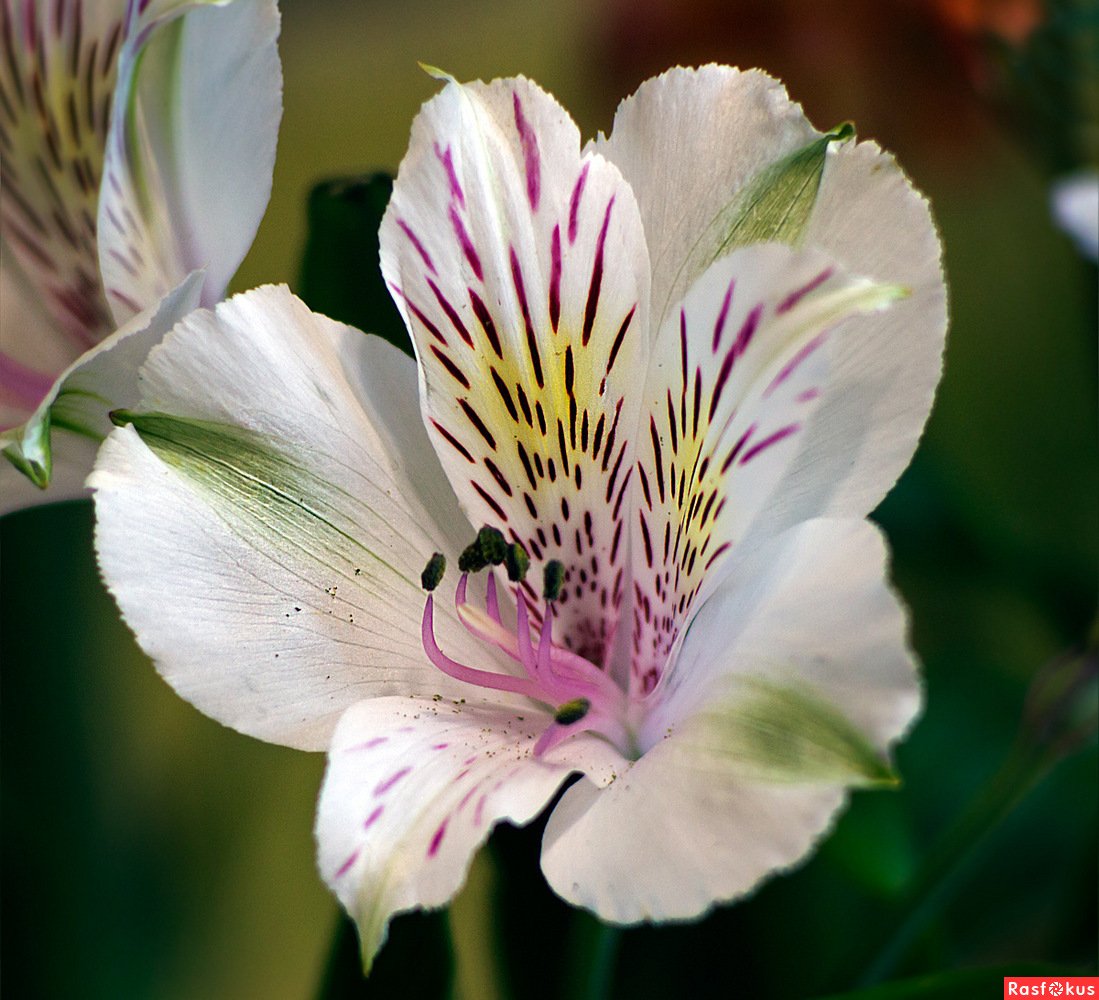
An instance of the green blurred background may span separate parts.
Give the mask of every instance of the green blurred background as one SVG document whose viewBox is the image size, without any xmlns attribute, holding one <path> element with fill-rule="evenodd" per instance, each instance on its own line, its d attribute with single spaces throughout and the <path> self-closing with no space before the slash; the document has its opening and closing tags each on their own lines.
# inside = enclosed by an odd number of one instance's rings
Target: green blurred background
<svg viewBox="0 0 1099 1000">
<path fill-rule="evenodd" d="M 893 540 L 895 581 L 912 609 L 914 642 L 926 665 L 928 711 L 898 757 L 905 787 L 898 793 L 859 794 L 834 835 L 808 865 L 697 926 L 629 931 L 621 940 L 613 995 L 809 997 L 852 989 L 860 978 L 924 977 L 917 996 L 1000 996 L 1000 966 L 1095 971 L 1097 758 L 1093 737 L 1049 768 L 1016 806 L 1011 796 L 973 853 L 936 882 L 938 851 L 1008 759 L 1034 679 L 1045 664 L 1086 642 L 1095 615 L 1099 493 L 1096 397 L 1097 271 L 1049 221 L 1050 178 L 1099 157 L 1099 82 L 1094 3 L 1056 3 L 1053 29 L 1042 5 L 1031 0 L 563 0 L 283 0 L 284 115 L 271 207 L 234 287 L 297 279 L 306 233 L 305 199 L 316 180 L 398 165 L 417 106 L 437 88 L 416 64 L 419 59 L 467 79 L 525 72 L 558 96 L 588 135 L 609 127 L 615 104 L 647 76 L 673 64 L 714 60 L 763 68 L 782 78 L 820 129 L 848 119 L 893 152 L 932 201 L 942 232 L 953 313 L 944 380 L 919 457 L 877 515 Z M 264 745 L 221 728 L 172 694 L 139 652 L 95 576 L 88 502 L 10 515 L 0 522 L 2 638 L 2 976 L 7 997 L 304 998 L 317 995 L 338 925 L 337 909 L 315 874 L 311 825 L 324 759 Z M 503 995 L 487 978 L 486 956 L 503 955 L 505 986 L 517 998 L 573 995 L 562 940 L 584 942 L 590 926 L 555 904 L 536 875 L 537 833 L 501 832 L 455 919 L 460 989 L 469 999 Z M 479 908 L 490 897 L 515 920 L 490 923 Z M 1077 698 L 1077 712 L 1094 712 L 1095 681 Z M 992 969 L 970 978 L 933 978 L 967 969 Z M 546 927 L 555 932 L 551 950 L 536 944 Z"/>
</svg>

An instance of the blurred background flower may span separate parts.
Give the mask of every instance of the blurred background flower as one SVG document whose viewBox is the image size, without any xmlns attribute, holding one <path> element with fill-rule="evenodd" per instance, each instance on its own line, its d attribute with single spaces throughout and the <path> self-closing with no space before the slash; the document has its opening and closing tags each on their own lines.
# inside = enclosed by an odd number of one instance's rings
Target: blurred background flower
<svg viewBox="0 0 1099 1000">
<path fill-rule="evenodd" d="M 415 110 L 437 87 L 415 64 L 422 59 L 467 79 L 525 72 L 557 95 L 589 135 L 608 127 L 615 104 L 644 78 L 678 61 L 760 65 L 782 79 L 819 129 L 847 120 L 891 150 L 932 201 L 943 235 L 953 320 L 940 396 L 916 461 L 876 515 L 893 544 L 895 581 L 912 610 L 914 644 L 926 664 L 928 709 L 898 759 L 902 791 L 859 797 L 812 863 L 698 925 L 631 931 L 622 936 L 613 995 L 812 997 L 896 977 L 921 977 L 924 991 L 883 995 L 970 996 L 999 989 L 1000 966 L 1095 971 L 1097 759 L 1094 737 L 1094 658 L 1084 654 L 1096 609 L 1099 485 L 1096 398 L 1097 272 L 1050 217 L 1050 187 L 1057 176 L 1098 164 L 1099 18 L 1094 1 L 676 0 L 466 0 L 283 0 L 285 110 L 270 210 L 234 287 L 284 279 L 297 288 L 310 187 L 322 178 L 397 166 Z M 338 914 L 316 874 L 311 824 L 324 759 L 263 745 L 218 727 L 171 693 L 141 656 L 95 577 L 87 503 L 10 515 L 0 522 L 2 635 L 3 977 L 11 997 L 313 997 L 325 971 Z M 514 997 L 570 996 L 570 972 L 532 944 L 528 922 L 583 943 L 590 928 L 554 903 L 536 873 L 537 833 L 501 830 L 452 920 L 464 996 L 494 997 L 483 963 L 498 960 Z M 492 925 L 477 900 L 492 894 L 503 913 L 522 896 L 526 925 Z M 1034 705 L 1056 704 L 1057 724 L 1034 725 Z M 969 986 L 934 977 L 983 967 Z"/>
</svg>

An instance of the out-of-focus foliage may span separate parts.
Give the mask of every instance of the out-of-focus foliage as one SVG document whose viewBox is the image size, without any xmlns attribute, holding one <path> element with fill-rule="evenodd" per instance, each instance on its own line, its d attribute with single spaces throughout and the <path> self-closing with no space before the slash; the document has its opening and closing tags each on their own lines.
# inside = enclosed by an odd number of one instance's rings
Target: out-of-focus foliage
<svg viewBox="0 0 1099 1000">
<path fill-rule="evenodd" d="M 312 194 L 305 241 L 305 198 L 317 178 L 397 166 L 415 107 L 434 87 L 414 64 L 420 58 L 466 77 L 525 71 L 557 93 L 589 130 L 609 127 L 614 103 L 648 74 L 680 60 L 761 64 L 783 78 L 820 126 L 848 118 L 893 151 L 932 200 L 945 244 L 952 317 L 944 381 L 918 458 L 876 515 L 892 540 L 894 581 L 911 609 L 912 639 L 926 666 L 927 712 L 898 752 L 901 790 L 857 794 L 833 834 L 805 866 L 696 924 L 608 932 L 551 895 L 537 868 L 540 827 L 498 829 L 450 917 L 457 989 L 463 997 L 565 998 L 584 995 L 602 981 L 613 997 L 944 998 L 996 995 L 1004 975 L 1096 971 L 1097 790 L 1095 739 L 1039 768 L 1033 728 L 1019 729 L 1040 670 L 1087 642 L 1095 615 L 1099 549 L 1099 449 L 1096 395 L 1097 274 L 1048 220 L 1048 164 L 1065 162 L 1056 141 L 1004 128 L 1004 107 L 1032 116 L 1024 98 L 973 84 L 981 31 L 961 35 L 939 4 L 878 0 L 827 6 L 799 0 L 649 0 L 593 5 L 419 0 L 349 4 L 285 1 L 286 114 L 272 208 L 240 284 L 287 279 L 317 308 L 381 334 L 394 331 L 377 295 L 372 232 L 351 243 L 364 212 L 374 219 L 384 206 L 384 180 L 325 185 Z M 11 996 L 170 997 L 436 996 L 451 977 L 444 917 L 399 918 L 370 984 L 356 982 L 357 958 L 346 924 L 332 946 L 336 914 L 313 869 L 311 824 L 322 759 L 260 745 L 215 726 L 169 692 L 136 650 L 94 577 L 87 504 L 11 516 L 0 523 L 3 630 L 3 976 Z M 978 55 L 1040 66 L 1049 27 L 1029 25 Z M 1077 712 L 1094 712 L 1095 686 L 1081 680 Z M 1056 3 L 1057 16 L 1088 16 L 1083 4 Z"/>
</svg>

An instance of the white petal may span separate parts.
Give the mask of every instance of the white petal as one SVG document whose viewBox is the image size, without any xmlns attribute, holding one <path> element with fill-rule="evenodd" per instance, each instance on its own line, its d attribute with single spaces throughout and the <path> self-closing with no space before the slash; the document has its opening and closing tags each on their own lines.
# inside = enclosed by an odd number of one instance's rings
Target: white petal
<svg viewBox="0 0 1099 1000">
<path fill-rule="evenodd" d="M 742 559 L 733 560 L 720 587 L 696 615 L 676 662 L 655 697 L 661 707 L 653 711 L 649 740 L 655 740 L 675 718 L 684 718 L 713 695 L 713 686 L 726 678 L 753 678 L 794 688 L 805 687 L 836 707 L 882 751 L 901 736 L 919 712 L 921 698 L 915 660 L 908 646 L 905 610 L 886 582 L 888 553 L 880 531 L 868 522 L 852 520 L 814 520 L 798 525 Z"/>
<path fill-rule="evenodd" d="M 805 246 L 821 248 L 849 270 L 878 282 L 903 285 L 911 294 L 886 312 L 853 319 L 833 357 L 834 373 L 801 450 L 776 494 L 785 499 L 772 509 L 768 532 L 811 516 L 862 517 L 878 504 L 910 461 L 926 421 L 940 375 L 947 321 L 946 290 L 941 263 L 941 248 L 927 201 L 915 190 L 893 159 L 870 141 L 831 149 L 805 239 Z"/>
<path fill-rule="evenodd" d="M 821 253 L 771 244 L 745 247 L 718 261 L 696 282 L 681 305 L 666 320 L 655 341 L 645 393 L 648 426 L 641 427 L 632 516 L 633 642 L 631 688 L 651 692 L 694 608 L 707 597 L 730 553 L 777 501 L 774 489 L 794 458 L 828 380 L 828 352 L 849 335 L 849 318 L 891 305 L 903 291 L 846 274 Z"/>
<path fill-rule="evenodd" d="M 97 444 L 113 429 L 108 416 L 110 410 L 134 405 L 138 398 L 138 371 L 148 355 L 174 325 L 197 306 L 203 275 L 195 271 L 155 306 L 136 315 L 118 331 L 82 355 L 57 378 L 30 417 L 20 425 L 0 432 L 0 446 L 9 466 L 20 470 L 32 488 L 19 487 L 5 492 L 0 502 L 0 513 L 32 505 L 84 496 L 83 481 L 91 470 Z"/>
<path fill-rule="evenodd" d="M 275 45 L 280 21 L 274 0 L 240 0 L 224 5 L 170 3 L 148 13 L 131 34 L 122 53 L 98 216 L 100 266 L 110 308 L 119 322 L 157 298 L 189 271 L 203 267 L 207 275 L 203 304 L 217 302 L 251 244 L 269 198 L 281 101 L 281 70 Z"/>
<path fill-rule="evenodd" d="M 940 371 L 946 324 L 946 299 L 939 242 L 927 204 L 893 161 L 873 143 L 830 145 L 815 205 L 802 237 L 801 246 L 823 250 L 848 272 L 912 290 L 909 299 L 884 313 L 855 320 L 835 359 L 835 373 L 811 429 L 776 496 L 781 497 L 761 527 L 764 535 L 811 516 L 862 516 L 879 502 L 910 460 L 928 414 Z M 618 165 L 637 195 L 654 266 L 653 305 L 657 317 L 672 306 L 695 276 L 685 266 L 694 242 L 736 193 L 760 171 L 819 135 L 777 82 L 757 72 L 742 73 L 727 67 L 709 66 L 696 71 L 674 70 L 646 83 L 619 108 L 612 136 L 598 147 Z"/>
<path fill-rule="evenodd" d="M 417 415 L 414 364 L 393 346 L 310 312 L 284 288 L 263 288 L 188 317 L 151 356 L 142 373 L 142 410 L 133 427 L 120 428 L 105 443 L 90 483 L 96 490 L 97 548 L 104 577 L 143 647 L 176 690 L 208 714 L 251 735 L 304 748 L 324 748 L 340 713 L 352 703 L 375 693 L 470 694 L 430 665 L 422 651 L 420 572 L 435 549 L 453 556 L 472 534 L 446 484 Z M 435 621 L 441 644 L 456 658 L 483 666 L 490 653 L 459 626 L 452 608 L 442 607 Z"/>
<path fill-rule="evenodd" d="M 591 770 L 599 784 L 609 780 L 615 766 L 595 741 L 571 740 L 543 759 L 535 759 L 530 752 L 550 717 L 534 712 L 524 715 L 486 707 L 477 709 L 446 700 L 383 698 L 360 703 L 349 709 L 336 729 L 318 809 L 316 832 L 322 876 L 358 924 L 366 967 L 384 941 L 390 917 L 411 908 L 444 906 L 461 887 L 473 855 L 497 822 L 527 823 L 539 813 L 571 769 Z"/>
<path fill-rule="evenodd" d="M 1051 203 L 1054 219 L 1063 231 L 1074 239 L 1082 255 L 1092 260 L 1099 260 L 1099 173 L 1093 170 L 1078 173 L 1058 180 L 1054 185 L 1051 197 Z"/>
<path fill-rule="evenodd" d="M 877 778 L 876 760 L 911 722 L 920 702 L 913 661 L 905 642 L 904 613 L 884 583 L 885 548 L 877 532 L 862 521 L 818 522 L 802 525 L 737 564 L 723 586 L 698 613 L 675 668 L 657 694 L 641 744 L 648 752 L 615 782 L 601 791 L 582 781 L 568 790 L 549 820 L 543 850 L 543 870 L 556 892 L 614 922 L 687 918 L 751 891 L 764 877 L 800 861 L 822 835 L 845 798 L 845 787 Z M 758 687 L 791 692 L 790 701 L 772 718 L 759 718 L 749 700 Z"/>
<path fill-rule="evenodd" d="M 578 130 L 558 103 L 525 79 L 461 86 L 452 82 L 420 112 L 381 230 L 383 271 L 412 334 L 421 368 L 424 414 L 445 469 L 473 524 L 492 523 L 528 547 L 536 563 L 559 557 L 570 570 L 559 621 L 559 637 L 594 660 L 601 660 L 612 628 L 623 576 L 622 501 L 631 462 L 628 442 L 637 418 L 637 386 L 646 362 L 648 267 L 643 235 L 632 194 L 614 167 L 597 155 L 581 156 Z"/>
<path fill-rule="evenodd" d="M 729 67 L 710 65 L 697 69 L 676 68 L 646 82 L 617 108 L 612 134 L 594 146 L 619 168 L 635 193 L 642 216 L 653 270 L 652 300 L 654 324 L 660 323 L 702 273 L 684 268 L 700 236 L 739 190 L 763 169 L 818 136 L 797 105 L 789 101 L 782 83 L 757 70 L 745 72 Z"/>
<path fill-rule="evenodd" d="M 654 748 L 604 790 L 582 780 L 567 790 L 549 818 L 542 847 L 542 870 L 553 890 L 566 901 L 590 909 L 604 920 L 616 923 L 689 919 L 751 891 L 766 874 L 783 870 L 801 860 L 826 829 L 845 798 L 843 789 L 835 786 L 789 786 L 750 784 L 734 770 L 721 771 L 671 738 Z"/>
</svg>

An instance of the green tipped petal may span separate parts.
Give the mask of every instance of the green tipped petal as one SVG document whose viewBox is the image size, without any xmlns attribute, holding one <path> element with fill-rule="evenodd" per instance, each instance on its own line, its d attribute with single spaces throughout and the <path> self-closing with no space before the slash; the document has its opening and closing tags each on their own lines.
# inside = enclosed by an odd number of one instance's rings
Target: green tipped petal
<svg viewBox="0 0 1099 1000">
<path fill-rule="evenodd" d="M 865 736 L 838 710 L 807 687 L 795 688 L 756 678 L 742 678 L 731 687 L 730 696 L 711 705 L 683 733 L 692 749 L 732 761 L 735 768 L 761 780 L 784 783 L 840 782 L 854 786 L 897 786 L 900 780 Z"/>
</svg>

